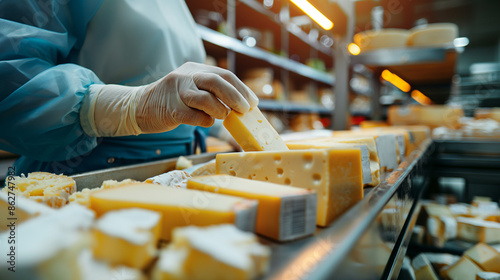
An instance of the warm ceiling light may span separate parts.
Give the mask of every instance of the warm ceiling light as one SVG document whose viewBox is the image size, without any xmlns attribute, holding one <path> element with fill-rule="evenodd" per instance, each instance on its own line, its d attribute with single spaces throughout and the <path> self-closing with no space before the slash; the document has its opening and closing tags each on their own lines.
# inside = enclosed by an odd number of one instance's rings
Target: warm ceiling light
<svg viewBox="0 0 500 280">
<path fill-rule="evenodd" d="M 353 55 L 358 55 L 360 52 L 360 50 L 359 46 L 354 43 L 352 43 L 348 45 L 348 51 Z"/>
<path fill-rule="evenodd" d="M 333 27 L 333 23 L 325 16 L 311 4 L 306 0 L 289 0 L 297 6 L 304 12 L 312 19 L 320 25 L 323 29 L 328 30 L 332 29 Z"/>
<path fill-rule="evenodd" d="M 428 105 L 432 104 L 432 100 L 428 97 L 418 90 L 413 90 L 411 93 L 411 97 L 420 104 L 423 105 Z"/>
<path fill-rule="evenodd" d="M 395 74 L 391 73 L 390 71 L 386 69 L 387 70 L 383 70 L 381 75 L 382 79 L 383 79 L 389 82 L 395 86 L 399 89 L 404 92 L 409 92 L 411 88 L 411 86 L 405 81 L 401 78 Z"/>
</svg>

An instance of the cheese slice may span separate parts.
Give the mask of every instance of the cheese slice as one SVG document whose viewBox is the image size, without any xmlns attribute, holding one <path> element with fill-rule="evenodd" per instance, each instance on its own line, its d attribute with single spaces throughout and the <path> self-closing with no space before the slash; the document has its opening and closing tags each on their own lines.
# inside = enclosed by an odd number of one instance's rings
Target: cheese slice
<svg viewBox="0 0 500 280">
<path fill-rule="evenodd" d="M 490 272 L 478 272 L 475 279 L 478 280 L 500 280 L 500 273 Z"/>
<path fill-rule="evenodd" d="M 361 160 L 361 150 L 355 147 L 347 148 L 337 148 L 333 147 L 328 149 L 321 149 L 282 151 L 275 151 L 219 154 L 216 157 L 216 173 L 221 174 L 227 174 L 239 177 L 287 185 L 316 191 L 318 202 L 317 225 L 326 226 L 363 198 L 363 184 Z"/>
<path fill-rule="evenodd" d="M 380 172 L 378 163 L 370 160 L 370 156 L 368 147 L 364 144 L 352 144 L 342 143 L 330 141 L 319 141 L 317 142 L 295 142 L 287 143 L 288 148 L 292 150 L 317 149 L 323 149 L 333 147 L 355 147 L 361 149 L 361 155 L 363 174 L 363 182 L 364 186 L 377 186 L 380 181 Z"/>
<path fill-rule="evenodd" d="M 156 255 L 156 246 L 159 239 L 161 215 L 157 212 L 138 208 L 131 208 L 120 210 L 107 212 L 97 221 L 93 230 L 93 245 L 92 243 L 93 254 L 95 258 L 109 263 L 114 266 L 119 265 L 123 265 L 134 268 L 143 269 L 151 262 Z"/>
<path fill-rule="evenodd" d="M 472 218 L 458 217 L 457 220 L 457 239 L 473 242 L 478 242 L 495 243 L 500 242 L 500 224 L 495 222 L 486 221 L 479 219 Z"/>
<path fill-rule="evenodd" d="M 490 246 L 484 243 L 478 243 L 473 247 L 465 251 L 464 255 L 468 257 L 473 261 L 480 267 L 485 271 L 495 272 L 500 273 L 500 253 Z"/>
<path fill-rule="evenodd" d="M 447 279 L 455 280 L 470 279 L 475 279 L 477 273 L 483 270 L 478 266 L 466 256 L 462 256 L 457 262 L 441 271 L 441 275 Z"/>
<path fill-rule="evenodd" d="M 0 232 L 10 230 L 10 222 L 14 222 L 16 226 L 17 226 L 25 221 L 40 215 L 51 213 L 55 210 L 45 205 L 46 204 L 39 203 L 24 197 L 15 195 L 11 192 L 0 192 L 0 209 L 3 209 L 0 212 L 0 220 L 5 222 L 0 224 Z M 15 207 L 13 211 L 8 210 L 11 205 Z"/>
<path fill-rule="evenodd" d="M 282 150 L 288 150 L 286 145 L 275 130 L 257 107 L 251 109 L 247 113 L 243 114 L 237 112 L 233 110 L 226 118 L 223 123 L 225 127 L 244 151 L 259 151 Z"/>
<path fill-rule="evenodd" d="M 283 185 L 246 179 L 225 175 L 213 175 L 188 179 L 187 188 L 237 196 L 251 199 L 255 199 L 259 201 L 259 206 L 257 212 L 256 233 L 280 241 L 287 241 L 303 237 L 314 233 L 316 229 L 317 197 L 314 191 L 306 190 Z"/>
<path fill-rule="evenodd" d="M 176 227 L 191 225 L 205 226 L 209 225 L 225 223 L 234 223 L 238 227 L 244 230 L 253 231 L 255 227 L 255 218 L 258 201 L 244 199 L 225 195 L 178 188 L 170 188 L 159 185 L 144 183 L 136 183 L 117 188 L 107 189 L 91 194 L 90 199 L 90 206 L 99 217 L 109 211 L 134 207 L 142 208 L 160 212 L 162 215 L 161 229 L 160 238 L 166 240 L 170 240 L 172 230 Z"/>
<path fill-rule="evenodd" d="M 152 274 L 152 280 L 181 279 L 199 280 L 238 279 L 253 279 L 264 274 L 268 270 L 270 251 L 267 247 L 260 245 L 253 234 L 243 232 L 231 225 L 220 225 L 202 228 L 190 226 L 176 229 L 173 234 L 172 244 L 162 251 Z"/>
<path fill-rule="evenodd" d="M 426 279 L 433 280 L 437 280 L 439 279 L 434 270 L 430 262 L 425 254 L 418 254 L 412 261 L 412 267 L 414 268 L 415 274 L 415 278 L 418 280 L 428 280 Z"/>
</svg>

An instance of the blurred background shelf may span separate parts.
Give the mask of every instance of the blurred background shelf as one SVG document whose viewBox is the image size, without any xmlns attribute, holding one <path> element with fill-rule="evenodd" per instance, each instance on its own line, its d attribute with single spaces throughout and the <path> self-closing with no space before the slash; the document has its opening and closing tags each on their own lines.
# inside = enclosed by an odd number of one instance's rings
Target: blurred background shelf
<svg viewBox="0 0 500 280">
<path fill-rule="evenodd" d="M 301 113 L 310 113 L 325 114 L 329 114 L 327 115 L 333 114 L 333 110 L 324 107 L 319 105 L 311 104 L 302 104 L 290 102 L 280 102 L 272 100 L 264 100 L 260 99 L 258 107 L 262 110 L 273 111 L 278 112 Z"/>
</svg>

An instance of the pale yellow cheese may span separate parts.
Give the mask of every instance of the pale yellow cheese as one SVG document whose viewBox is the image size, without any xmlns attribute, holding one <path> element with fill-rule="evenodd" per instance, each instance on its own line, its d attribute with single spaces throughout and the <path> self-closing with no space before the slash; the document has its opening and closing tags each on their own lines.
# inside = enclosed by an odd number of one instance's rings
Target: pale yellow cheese
<svg viewBox="0 0 500 280">
<path fill-rule="evenodd" d="M 246 113 L 242 114 L 232 110 L 223 123 L 226 128 L 244 151 L 259 151 L 282 150 L 288 150 L 286 145 L 275 130 L 257 107 L 255 107 Z"/>
<path fill-rule="evenodd" d="M 85 188 L 80 191 L 75 192 L 69 196 L 69 202 L 72 203 L 77 203 L 84 206 L 89 207 L 90 203 L 90 194 L 99 190 L 113 188 L 133 183 L 139 182 L 137 181 L 130 179 L 126 179 L 121 181 L 111 180 L 105 180 L 102 184 L 100 188 L 92 188 L 94 189 Z"/>
<path fill-rule="evenodd" d="M 363 188 L 361 158 L 361 149 L 353 148 L 338 148 L 265 152 L 253 152 L 218 154 L 216 158 L 216 170 L 218 174 L 227 174 L 239 177 L 293 186 L 307 189 L 316 190 L 318 202 L 317 225 L 326 226 L 363 198 Z"/>
<path fill-rule="evenodd" d="M 483 270 L 478 266 L 466 256 L 462 256 L 462 258 L 452 265 L 445 268 L 441 271 L 441 275 L 448 279 L 454 280 L 471 279 L 475 279 L 477 273 Z"/>
<path fill-rule="evenodd" d="M 476 108 L 474 115 L 475 115 L 475 119 L 490 119 L 500 122 L 500 108 Z"/>
<path fill-rule="evenodd" d="M 93 242 L 92 247 L 94 257 L 99 260 L 104 261 L 113 265 L 123 265 L 134 268 L 143 269 L 150 263 L 156 255 L 156 246 L 159 239 L 161 215 L 157 212 L 138 208 L 130 208 L 121 210 L 106 212 L 97 222 L 92 231 L 93 235 Z"/>
<path fill-rule="evenodd" d="M 416 280 L 437 280 L 439 279 L 436 274 L 430 262 L 425 254 L 418 254 L 412 261 L 412 266 L 415 272 L 415 274 Z"/>
<path fill-rule="evenodd" d="M 473 242 L 480 242 L 493 243 L 500 242 L 500 224 L 495 222 L 486 221 L 479 219 L 461 217 L 457 217 L 457 239 Z"/>
<path fill-rule="evenodd" d="M 490 246 L 484 243 L 478 243 L 473 247 L 465 251 L 464 255 L 468 257 L 473 261 L 481 268 L 485 271 L 495 272 L 500 273 L 500 253 Z"/>
<path fill-rule="evenodd" d="M 137 183 L 117 188 L 104 190 L 91 194 L 90 199 L 90 207 L 100 216 L 109 211 L 135 207 L 148 209 L 162 213 L 161 232 L 160 237 L 165 240 L 169 240 L 173 229 L 180 226 L 195 225 L 204 226 L 225 223 L 233 223 L 244 230 L 254 231 L 256 211 L 258 201 L 250 200 L 225 195 L 178 188 L 169 188 L 161 185 L 142 183 Z"/>
<path fill-rule="evenodd" d="M 360 47 L 361 51 L 365 51 L 378 49 L 385 48 L 401 48 L 406 46 L 407 41 L 409 34 L 408 30 L 403 29 L 387 28 L 389 29 L 373 30 L 369 30 L 358 33 L 354 35 L 353 39 L 354 43 Z"/>
<path fill-rule="evenodd" d="M 408 39 L 407 44 L 410 46 L 423 46 L 427 47 L 448 45 L 452 46 L 454 40 L 458 35 L 458 25 L 451 23 L 434 23 L 415 27 L 410 30 Z"/>
<path fill-rule="evenodd" d="M 153 270 L 152 275 L 152 280 L 188 280 L 212 280 L 253 279 L 264 274 L 268 270 L 270 250 L 266 247 L 259 244 L 256 237 L 252 234 L 240 231 L 230 224 L 201 228 L 190 226 L 176 229 L 173 234 L 172 243 L 160 253 L 160 257 Z"/>
<path fill-rule="evenodd" d="M 463 109 L 449 106 L 439 105 L 422 106 L 412 105 L 407 106 L 391 106 L 388 110 L 388 121 L 393 125 L 423 125 L 428 126 L 431 128 L 435 128 L 441 126 L 446 126 L 452 128 L 458 128 L 461 126 L 460 119 L 463 115 Z"/>
<path fill-rule="evenodd" d="M 258 200 L 259 204 L 257 212 L 256 233 L 260 234 L 279 241 L 287 241 L 303 237 L 314 233 L 316 228 L 317 199 L 315 192 L 283 185 L 246 179 L 225 175 L 214 175 L 191 178 L 187 184 L 187 188 L 243 197 L 245 198 Z"/>
</svg>

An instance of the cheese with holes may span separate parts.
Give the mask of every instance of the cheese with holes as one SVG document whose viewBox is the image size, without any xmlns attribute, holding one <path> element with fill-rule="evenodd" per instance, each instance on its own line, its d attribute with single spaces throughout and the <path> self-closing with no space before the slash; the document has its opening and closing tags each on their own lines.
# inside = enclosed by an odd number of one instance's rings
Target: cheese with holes
<svg viewBox="0 0 500 280">
<path fill-rule="evenodd" d="M 363 182 L 364 186 L 377 186 L 380 182 L 380 166 L 378 162 L 378 157 L 376 157 L 377 161 L 372 160 L 372 154 L 375 147 L 375 143 L 372 138 L 367 138 L 373 140 L 373 147 L 368 147 L 371 146 L 361 142 L 352 142 L 348 141 L 344 142 L 331 140 L 327 140 L 306 142 L 291 142 L 286 145 L 292 150 L 315 149 L 323 149 L 331 147 L 356 147 L 360 148 L 362 155 Z M 374 153 L 376 154 L 376 150 Z"/>
<path fill-rule="evenodd" d="M 457 220 L 457 239 L 473 242 L 478 242 L 495 243 L 500 242 L 500 224 L 495 222 L 486 221 L 479 219 L 472 218 L 458 217 Z"/>
<path fill-rule="evenodd" d="M 439 279 L 434 270 L 430 262 L 425 254 L 418 254 L 412 261 L 412 266 L 414 270 L 415 274 L 415 278 L 418 280 L 437 280 Z"/>
<path fill-rule="evenodd" d="M 81 251 L 90 244 L 87 233 L 94 221 L 95 214 L 90 210 L 80 205 L 69 205 L 55 211 L 31 219 L 21 224 L 16 228 L 14 239 L 10 238 L 11 232 L 0 233 L 0 252 L 0 279 L 24 280 L 29 279 L 49 279 L 54 280 L 79 279 L 80 269 L 78 262 L 78 257 Z M 16 240 L 15 243 L 8 244 L 7 240 Z M 8 270 L 13 265 L 15 272 Z M 14 260 L 10 257 L 14 255 Z M 15 247 L 13 251 L 11 246 Z"/>
<path fill-rule="evenodd" d="M 216 159 L 216 170 L 218 174 L 227 174 L 239 177 L 287 185 L 316 191 L 318 203 L 317 225 L 326 226 L 363 198 L 363 179 L 361 161 L 361 150 L 355 147 L 345 148 L 333 147 L 329 149 L 255 152 L 217 154 Z"/>
<path fill-rule="evenodd" d="M 177 227 L 192 225 L 206 226 L 215 224 L 228 223 L 234 223 L 238 227 L 244 230 L 250 231 L 254 231 L 257 205 L 258 201 L 239 198 L 225 195 L 185 189 L 179 188 L 170 188 L 160 185 L 144 183 L 136 183 L 117 188 L 107 189 L 91 194 L 90 199 L 90 207 L 100 216 L 110 211 L 134 207 L 148 209 L 160 212 L 162 216 L 160 238 L 166 240 L 170 240 L 172 230 Z"/>
<path fill-rule="evenodd" d="M 500 280 L 500 273 L 490 272 L 478 272 L 475 279 L 478 280 Z"/>
<path fill-rule="evenodd" d="M 257 212 L 256 233 L 280 241 L 287 241 L 303 237 L 314 233 L 316 228 L 317 196 L 314 191 L 306 190 L 283 185 L 246 179 L 225 175 L 214 175 L 210 176 L 204 176 L 188 179 L 187 188 L 224 194 L 259 200 L 259 204 Z"/>
<path fill-rule="evenodd" d="M 0 232 L 5 231 L 10 229 L 9 221 L 15 221 L 16 227 L 17 226 L 25 221 L 40 215 L 51 213 L 56 210 L 49 207 L 44 204 L 36 202 L 21 196 L 17 196 L 10 192 L 0 192 L 0 209 L 2 209 L 0 212 L 0 221 L 5 221 L 0 224 Z M 12 206 L 16 209 L 13 211 L 14 215 L 10 215 L 9 207 L 13 207 Z M 10 219 L 15 218 L 15 220 Z"/>
<path fill-rule="evenodd" d="M 107 212 L 97 221 L 92 231 L 93 235 L 93 242 L 92 247 L 94 257 L 99 260 L 104 261 L 113 265 L 123 265 L 134 268 L 143 269 L 151 262 L 156 255 L 156 246 L 159 240 L 161 215 L 157 212 L 138 208 L 130 208 L 121 210 Z"/>
<path fill-rule="evenodd" d="M 440 274 L 447 279 L 455 280 L 470 279 L 475 279 L 477 273 L 483 270 L 479 267 L 471 260 L 468 257 L 462 256 L 456 263 L 443 269 Z"/>
<path fill-rule="evenodd" d="M 275 130 L 257 107 L 255 107 L 246 113 L 242 114 L 232 110 L 223 123 L 225 127 L 244 151 L 259 151 L 282 150 L 288 150 L 286 145 Z"/>
<path fill-rule="evenodd" d="M 160 257 L 152 273 L 152 280 L 180 279 L 201 280 L 238 279 L 253 279 L 264 274 L 268 269 L 270 252 L 269 248 L 259 244 L 255 235 L 241 231 L 231 225 L 220 225 L 202 228 L 190 226 L 176 229 L 173 234 L 172 243 L 160 253 Z"/>
<path fill-rule="evenodd" d="M 464 255 L 468 257 L 476 263 L 480 267 L 485 271 L 488 271 L 500 273 L 500 253 L 490 246 L 484 243 L 478 243 L 473 247 L 465 251 Z"/>
</svg>

